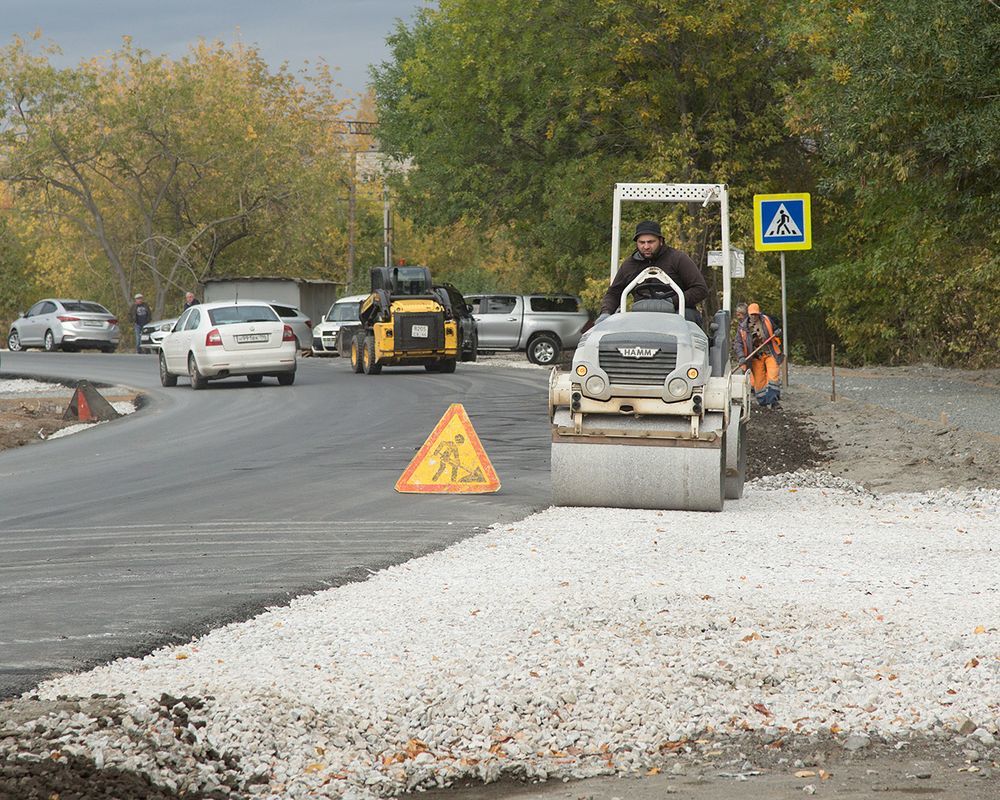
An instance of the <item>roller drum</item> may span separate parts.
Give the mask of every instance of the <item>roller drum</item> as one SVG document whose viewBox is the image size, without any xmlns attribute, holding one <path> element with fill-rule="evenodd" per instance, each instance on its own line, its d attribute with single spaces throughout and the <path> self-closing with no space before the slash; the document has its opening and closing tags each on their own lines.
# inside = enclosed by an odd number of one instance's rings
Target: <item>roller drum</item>
<svg viewBox="0 0 1000 800">
<path fill-rule="evenodd" d="M 726 480 L 726 458 L 725 435 L 720 435 L 714 443 L 668 442 L 645 438 L 626 443 L 588 442 L 586 436 L 568 437 L 552 443 L 551 462 L 553 501 L 555 505 L 706 511 L 718 511 L 723 509 Z"/>
</svg>

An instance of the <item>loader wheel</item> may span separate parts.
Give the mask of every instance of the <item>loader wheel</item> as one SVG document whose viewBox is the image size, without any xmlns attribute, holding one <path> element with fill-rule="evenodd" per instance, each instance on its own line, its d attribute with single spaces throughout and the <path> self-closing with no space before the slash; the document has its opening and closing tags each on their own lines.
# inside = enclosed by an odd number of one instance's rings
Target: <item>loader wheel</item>
<svg viewBox="0 0 1000 800">
<path fill-rule="evenodd" d="M 364 339 L 364 348 L 362 354 L 362 362 L 363 372 L 368 375 L 378 375 L 381 371 L 381 365 L 377 363 L 375 349 L 375 340 L 373 335 L 366 335 Z"/>
<path fill-rule="evenodd" d="M 350 352 L 350 360 L 353 373 L 362 373 L 362 360 L 363 338 L 361 334 L 355 334 L 351 341 Z"/>
<path fill-rule="evenodd" d="M 456 369 L 456 359 L 452 358 L 447 359 L 442 359 L 438 364 L 438 371 L 447 374 L 454 373 Z"/>
<path fill-rule="evenodd" d="M 529 361 L 534 364 L 546 366 L 553 364 L 559 357 L 561 350 L 560 344 L 555 337 L 549 334 L 539 334 L 530 341 L 527 347 L 526 354 Z"/>
</svg>

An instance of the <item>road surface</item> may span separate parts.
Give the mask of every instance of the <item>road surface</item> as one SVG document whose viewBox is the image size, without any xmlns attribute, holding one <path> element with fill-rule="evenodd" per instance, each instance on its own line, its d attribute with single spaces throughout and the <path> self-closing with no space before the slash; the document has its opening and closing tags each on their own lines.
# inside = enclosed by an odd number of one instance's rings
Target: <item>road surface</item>
<svg viewBox="0 0 1000 800">
<path fill-rule="evenodd" d="M 148 404 L 139 413 L 73 436 L 0 454 L 0 697 L 22 692 L 47 675 L 84 668 L 124 654 L 141 654 L 159 643 L 181 640 L 226 621 L 241 619 L 301 592 L 363 578 L 370 572 L 446 546 L 495 522 L 517 519 L 549 504 L 549 429 L 545 411 L 547 372 L 460 366 L 456 375 L 427 374 L 423 369 L 388 369 L 378 376 L 354 375 L 342 360 L 303 359 L 293 387 L 280 387 L 270 378 L 260 387 L 235 378 L 194 393 L 184 380 L 170 390 L 160 386 L 153 356 L 4 353 L 3 372 L 88 380 L 133 386 L 145 394 Z M 394 483 L 450 403 L 463 402 L 503 485 L 499 494 L 474 496 L 420 496 L 396 494 Z"/>
</svg>

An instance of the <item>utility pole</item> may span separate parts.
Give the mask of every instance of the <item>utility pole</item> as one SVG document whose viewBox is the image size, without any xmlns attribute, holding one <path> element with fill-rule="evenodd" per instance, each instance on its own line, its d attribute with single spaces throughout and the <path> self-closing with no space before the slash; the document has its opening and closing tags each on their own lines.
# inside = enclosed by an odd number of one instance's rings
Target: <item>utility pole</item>
<svg viewBox="0 0 1000 800">
<path fill-rule="evenodd" d="M 356 218 L 357 150 L 351 147 L 351 168 L 349 190 L 348 250 L 347 281 L 348 290 L 353 285 L 355 269 L 356 251 Z M 348 135 L 357 135 L 374 136 L 377 131 L 377 122 L 351 120 L 335 122 L 334 128 L 335 132 Z M 377 148 L 372 147 L 372 151 L 377 153 Z"/>
</svg>

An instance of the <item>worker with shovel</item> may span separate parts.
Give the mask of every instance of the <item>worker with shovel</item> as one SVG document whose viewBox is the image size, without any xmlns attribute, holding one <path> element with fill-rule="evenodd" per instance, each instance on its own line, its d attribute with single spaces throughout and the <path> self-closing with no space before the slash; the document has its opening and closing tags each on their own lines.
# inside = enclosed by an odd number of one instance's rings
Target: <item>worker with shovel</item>
<svg viewBox="0 0 1000 800">
<path fill-rule="evenodd" d="M 761 312 L 758 303 L 752 303 L 747 306 L 747 317 L 739 323 L 735 345 L 739 365 L 744 372 L 749 369 L 751 373 L 751 382 L 755 396 L 760 406 L 775 409 L 780 408 L 780 365 L 785 361 L 779 337 L 780 329 L 776 329 L 771 318 Z"/>
</svg>

